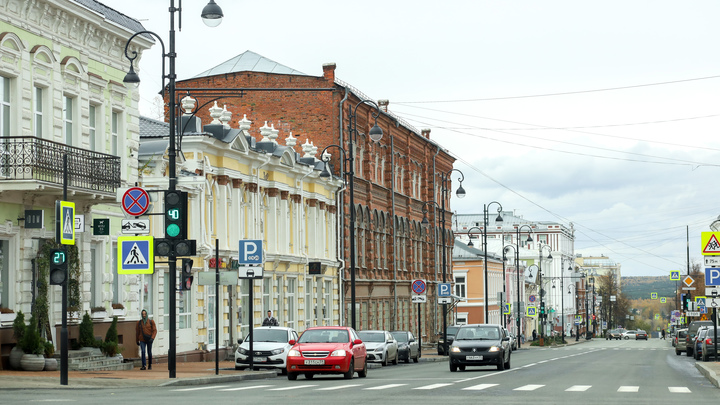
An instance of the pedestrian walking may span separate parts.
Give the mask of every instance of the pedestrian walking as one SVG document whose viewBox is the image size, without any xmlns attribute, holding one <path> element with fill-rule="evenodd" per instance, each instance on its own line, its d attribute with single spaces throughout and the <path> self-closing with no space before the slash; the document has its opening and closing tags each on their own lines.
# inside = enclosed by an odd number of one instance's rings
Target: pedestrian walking
<svg viewBox="0 0 720 405">
<path fill-rule="evenodd" d="M 537 333 L 536 329 L 533 329 L 532 334 L 533 341 L 536 341 L 537 339 Z"/>
<path fill-rule="evenodd" d="M 279 324 L 276 318 L 272 316 L 272 311 L 268 309 L 267 313 L 267 317 L 263 320 L 262 325 L 263 326 L 279 326 Z"/>
<path fill-rule="evenodd" d="M 666 339 L 666 332 L 664 328 L 663 328 L 661 332 L 662 338 L 662 339 Z"/>
<path fill-rule="evenodd" d="M 157 333 L 157 328 L 155 322 L 148 318 L 147 312 L 144 308 L 141 312 L 141 318 L 136 325 L 136 339 L 137 343 L 140 347 L 142 365 L 141 370 L 146 370 L 146 350 L 147 352 L 147 369 L 152 369 L 152 345 Z"/>
</svg>

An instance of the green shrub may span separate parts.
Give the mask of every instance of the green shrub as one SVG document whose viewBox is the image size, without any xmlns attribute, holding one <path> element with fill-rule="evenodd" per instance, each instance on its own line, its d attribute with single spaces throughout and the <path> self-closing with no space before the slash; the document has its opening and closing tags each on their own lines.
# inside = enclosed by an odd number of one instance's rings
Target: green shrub
<svg viewBox="0 0 720 405">
<path fill-rule="evenodd" d="M 26 330 L 25 317 L 22 311 L 19 310 L 13 323 L 13 335 L 17 343 L 19 344 L 23 337 Z"/>
<path fill-rule="evenodd" d="M 44 345 L 37 326 L 37 321 L 35 316 L 33 315 L 30 320 L 30 324 L 26 328 L 23 336 L 20 341 L 20 347 L 26 354 L 30 354 L 43 355 L 45 351 L 45 347 Z"/>
<path fill-rule="evenodd" d="M 50 358 L 53 357 L 55 351 L 53 343 L 50 341 L 45 341 L 44 344 L 44 354 L 46 358 Z"/>
<path fill-rule="evenodd" d="M 106 334 L 104 343 L 103 341 L 101 347 L 104 354 L 108 356 L 112 357 L 116 355 L 123 349 L 119 347 L 118 343 L 117 322 L 118 318 L 113 316 L 113 321 Z"/>
<path fill-rule="evenodd" d="M 83 316 L 83 318 L 79 326 L 79 337 L 78 342 L 81 347 L 97 347 L 97 341 L 94 335 L 94 329 L 92 321 L 90 315 L 86 312 Z"/>
</svg>

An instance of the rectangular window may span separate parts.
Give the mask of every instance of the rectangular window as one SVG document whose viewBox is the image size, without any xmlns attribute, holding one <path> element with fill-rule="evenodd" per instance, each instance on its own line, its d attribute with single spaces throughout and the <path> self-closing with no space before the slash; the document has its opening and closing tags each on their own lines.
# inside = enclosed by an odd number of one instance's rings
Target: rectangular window
<svg viewBox="0 0 720 405">
<path fill-rule="evenodd" d="M 177 308 L 178 312 L 177 322 L 179 329 L 187 329 L 191 328 L 191 291 L 181 290 L 177 290 Z M 165 279 L 164 286 L 164 324 L 169 326 L 169 314 L 171 294 L 170 291 L 169 272 L 165 272 L 164 275 Z"/>
<path fill-rule="evenodd" d="M 96 135 L 97 107 L 91 103 L 89 106 L 88 128 L 89 126 L 89 146 L 90 150 L 94 151 L 98 151 L 96 148 Z"/>
<path fill-rule="evenodd" d="M 150 273 L 142 275 L 141 288 L 141 303 L 140 305 L 141 309 L 145 309 L 148 313 L 148 317 L 152 318 L 154 312 L 153 305 L 154 301 L 153 286 L 153 277 Z"/>
<path fill-rule="evenodd" d="M 64 137 L 66 145 L 73 146 L 73 130 L 74 132 L 73 121 L 74 111 L 73 107 L 74 99 L 64 95 L 63 100 L 63 127 Z"/>
<path fill-rule="evenodd" d="M 306 323 L 305 327 L 315 326 L 313 321 L 312 321 L 314 317 L 313 312 L 313 297 L 312 293 L 313 289 L 313 282 L 312 277 L 305 278 L 305 317 Z"/>
<path fill-rule="evenodd" d="M 11 119 L 10 114 L 10 105 L 11 107 L 10 98 L 10 79 L 3 76 L 0 80 L 0 97 L 1 95 L 0 104 L 0 136 L 10 136 L 10 123 Z"/>
<path fill-rule="evenodd" d="M 118 156 L 119 150 L 119 113 L 114 111 L 111 114 L 111 154 L 114 156 Z"/>
<path fill-rule="evenodd" d="M 542 243 L 543 244 L 547 244 L 548 236 L 547 234 L 542 234 L 538 235 L 538 242 Z"/>
<path fill-rule="evenodd" d="M 323 311 L 324 325 L 331 325 L 332 311 L 332 281 L 326 280 L 324 283 L 324 306 Z"/>
<path fill-rule="evenodd" d="M 122 303 L 122 297 L 120 297 L 120 277 L 115 270 L 112 274 L 114 275 L 113 280 L 112 290 L 113 294 L 113 298 L 112 303 Z M 111 257 L 112 269 L 117 269 L 117 242 L 114 242 L 113 244 Z"/>
<path fill-rule="evenodd" d="M 43 97 L 44 89 L 35 86 L 34 91 L 34 104 L 33 102 L 34 110 L 33 124 L 34 128 L 34 136 L 38 138 L 42 138 L 43 134 Z"/>
<path fill-rule="evenodd" d="M 297 278 L 287 278 L 287 293 L 286 297 L 287 301 L 287 313 L 286 326 L 291 328 L 295 328 L 296 308 L 295 299 L 296 295 L 297 283 Z"/>
<path fill-rule="evenodd" d="M 466 298 L 466 277 L 464 276 L 455 276 L 455 295 L 456 295 L 462 298 Z"/>
<path fill-rule="evenodd" d="M 240 295 L 239 318 L 239 322 L 241 326 L 241 331 L 240 329 L 241 336 L 246 336 L 249 332 L 249 316 L 250 318 L 249 309 L 249 294 L 250 288 L 253 283 L 253 280 L 248 279 L 240 280 Z"/>
<path fill-rule="evenodd" d="M 13 308 L 13 304 L 9 302 L 10 299 L 9 294 L 10 289 L 9 272 L 8 264 L 9 262 L 9 242 L 6 240 L 0 240 L 0 307 Z"/>
</svg>

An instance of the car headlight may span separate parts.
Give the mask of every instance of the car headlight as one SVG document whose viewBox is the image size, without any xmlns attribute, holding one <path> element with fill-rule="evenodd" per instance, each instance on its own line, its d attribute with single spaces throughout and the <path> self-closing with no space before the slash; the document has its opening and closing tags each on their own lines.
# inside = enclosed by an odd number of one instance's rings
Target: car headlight
<svg viewBox="0 0 720 405">
<path fill-rule="evenodd" d="M 346 355 L 346 351 L 342 349 L 338 349 L 340 350 L 336 350 L 331 353 L 330 356 L 337 357 L 345 357 Z"/>
<path fill-rule="evenodd" d="M 383 348 L 381 347 L 379 348 L 377 348 L 373 351 L 378 352 L 380 353 L 383 352 Z"/>
<path fill-rule="evenodd" d="M 293 357 L 293 356 L 297 357 L 301 356 L 301 355 L 299 351 L 295 349 L 291 349 L 288 353 L 288 357 Z"/>
<path fill-rule="evenodd" d="M 500 347 L 496 346 L 494 346 L 489 349 L 489 352 L 495 352 L 500 351 Z"/>
<path fill-rule="evenodd" d="M 271 355 L 278 355 L 283 353 L 284 349 L 280 348 L 281 349 L 275 349 L 271 351 Z"/>
<path fill-rule="evenodd" d="M 450 349 L 451 352 L 457 353 L 461 352 L 460 348 L 456 346 L 452 346 Z"/>
<path fill-rule="evenodd" d="M 238 351 L 239 353 L 243 355 L 247 355 L 248 351 L 247 350 L 243 348 L 239 348 Z"/>
</svg>

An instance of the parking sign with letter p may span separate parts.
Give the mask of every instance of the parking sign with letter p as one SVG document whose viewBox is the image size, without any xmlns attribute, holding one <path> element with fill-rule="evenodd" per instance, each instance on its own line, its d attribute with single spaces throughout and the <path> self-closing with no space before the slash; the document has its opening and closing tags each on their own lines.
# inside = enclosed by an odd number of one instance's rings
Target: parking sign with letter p
<svg viewBox="0 0 720 405">
<path fill-rule="evenodd" d="M 705 271 L 705 285 L 708 286 L 720 286 L 720 268 L 706 268 Z"/>
</svg>

